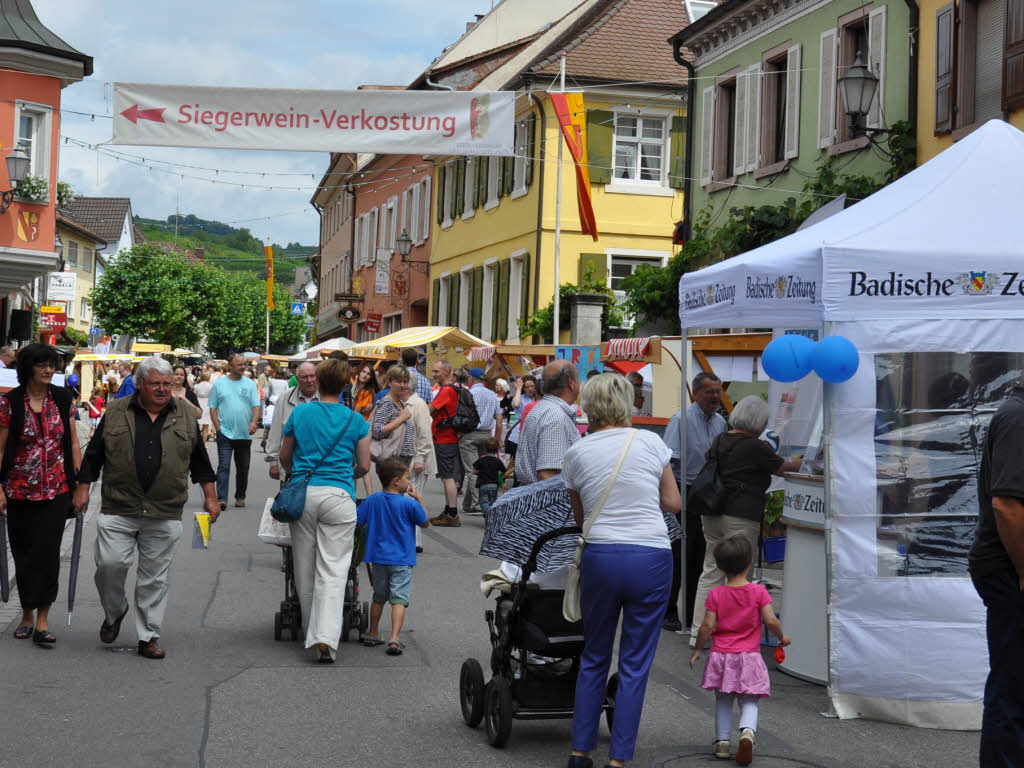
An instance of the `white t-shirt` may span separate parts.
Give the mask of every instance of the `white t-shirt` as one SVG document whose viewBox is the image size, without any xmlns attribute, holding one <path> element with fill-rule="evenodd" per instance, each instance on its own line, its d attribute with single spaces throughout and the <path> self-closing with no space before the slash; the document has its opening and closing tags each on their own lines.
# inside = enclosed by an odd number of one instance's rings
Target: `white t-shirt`
<svg viewBox="0 0 1024 768">
<path fill-rule="evenodd" d="M 670 543 L 660 504 L 660 482 L 663 471 L 671 459 L 671 452 L 657 434 L 643 430 L 634 430 L 635 436 L 617 479 L 587 539 L 589 543 L 638 545 L 668 549 Z M 617 463 L 620 452 L 629 430 L 612 428 L 599 431 L 587 436 L 569 448 L 564 457 L 562 476 L 567 487 L 580 493 L 585 515 L 589 517 Z"/>
</svg>

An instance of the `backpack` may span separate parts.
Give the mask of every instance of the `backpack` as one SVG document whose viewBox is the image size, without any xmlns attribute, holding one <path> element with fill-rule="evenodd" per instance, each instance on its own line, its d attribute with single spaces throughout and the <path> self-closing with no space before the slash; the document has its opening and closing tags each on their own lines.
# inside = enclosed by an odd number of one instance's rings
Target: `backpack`
<svg viewBox="0 0 1024 768">
<path fill-rule="evenodd" d="M 447 428 L 449 427 L 460 433 L 467 433 L 476 430 L 480 422 L 479 416 L 473 396 L 468 389 L 461 387 L 453 387 L 457 394 L 457 404 L 455 413 L 451 418 L 443 419 L 439 422 L 439 426 Z"/>
<path fill-rule="evenodd" d="M 687 511 L 697 515 L 717 516 L 725 514 L 729 493 L 719 470 L 720 453 L 719 448 L 721 434 L 714 438 L 708 451 L 706 461 L 694 480 L 687 501 Z M 744 485 L 740 483 L 740 491 Z"/>
</svg>

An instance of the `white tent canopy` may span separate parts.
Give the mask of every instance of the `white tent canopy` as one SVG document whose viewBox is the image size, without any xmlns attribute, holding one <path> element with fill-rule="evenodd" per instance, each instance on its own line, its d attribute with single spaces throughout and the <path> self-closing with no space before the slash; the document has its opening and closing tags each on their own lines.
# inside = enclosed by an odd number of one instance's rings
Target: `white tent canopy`
<svg viewBox="0 0 1024 768">
<path fill-rule="evenodd" d="M 320 343 L 289 357 L 289 361 L 294 362 L 300 362 L 309 359 L 316 360 L 333 351 L 346 350 L 356 343 L 346 338 L 338 337 Z"/>
<path fill-rule="evenodd" d="M 1017 225 L 1024 193 L 1024 134 L 1002 121 L 991 121 L 916 170 L 842 212 L 778 241 L 682 277 L 679 287 L 682 330 L 698 327 L 762 327 L 816 329 L 852 339 L 861 355 L 858 373 L 846 383 L 825 386 L 826 532 L 828 540 L 829 692 L 840 717 L 866 716 L 922 726 L 962 729 L 979 728 L 987 660 L 984 608 L 966 574 L 964 555 L 977 510 L 974 479 L 987 423 L 1000 398 L 1024 370 L 1024 280 Z M 887 573 L 882 562 L 894 554 L 901 567 Z M 887 551 L 882 531 L 903 539 Z"/>
</svg>

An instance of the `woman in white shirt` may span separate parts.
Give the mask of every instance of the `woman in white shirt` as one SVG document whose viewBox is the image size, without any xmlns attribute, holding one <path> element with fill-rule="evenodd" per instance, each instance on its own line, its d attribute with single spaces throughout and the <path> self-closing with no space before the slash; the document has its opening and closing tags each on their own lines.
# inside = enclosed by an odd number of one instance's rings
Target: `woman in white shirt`
<svg viewBox="0 0 1024 768">
<path fill-rule="evenodd" d="M 565 455 L 562 472 L 579 525 L 592 516 L 607 483 L 613 484 L 588 533 L 580 567 L 580 589 L 585 641 L 576 688 L 572 753 L 568 768 L 589 768 L 594 764 L 587 754 L 595 748 L 616 630 L 621 615 L 622 625 L 618 666 L 619 681 L 608 765 L 621 766 L 632 760 L 647 680 L 656 650 L 672 580 L 672 553 L 663 513 L 679 513 L 681 498 L 670 466 L 671 452 L 655 433 L 630 428 L 633 407 L 633 386 L 618 374 L 603 374 L 587 381 L 582 393 L 582 407 L 590 423 L 590 435 L 574 444 Z M 617 477 L 614 470 L 629 437 L 633 436 Z"/>
</svg>

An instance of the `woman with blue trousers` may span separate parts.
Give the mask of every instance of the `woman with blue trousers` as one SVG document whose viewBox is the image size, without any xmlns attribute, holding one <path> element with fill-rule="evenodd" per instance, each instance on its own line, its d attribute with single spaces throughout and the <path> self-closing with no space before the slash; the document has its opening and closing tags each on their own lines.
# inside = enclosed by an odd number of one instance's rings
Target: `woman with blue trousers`
<svg viewBox="0 0 1024 768">
<path fill-rule="evenodd" d="M 585 524 L 586 542 L 580 566 L 580 593 L 585 642 L 576 689 L 572 752 L 568 768 L 591 768 L 593 761 L 588 754 L 595 749 L 618 621 L 622 618 L 618 665 L 619 681 L 608 766 L 622 766 L 633 757 L 647 681 L 656 651 L 671 585 L 673 560 L 663 512 L 678 513 L 682 502 L 670 465 L 671 453 L 656 433 L 631 429 L 630 420 L 633 409 L 633 388 L 623 376 L 604 373 L 587 381 L 582 393 L 582 407 L 590 422 L 590 433 L 566 452 L 562 474 L 571 496 L 577 523 Z"/>
</svg>

